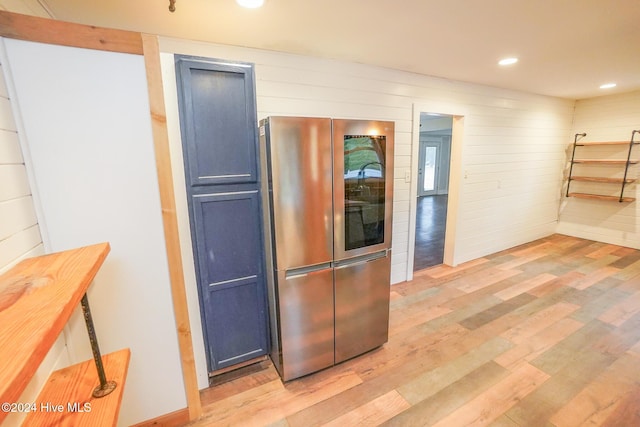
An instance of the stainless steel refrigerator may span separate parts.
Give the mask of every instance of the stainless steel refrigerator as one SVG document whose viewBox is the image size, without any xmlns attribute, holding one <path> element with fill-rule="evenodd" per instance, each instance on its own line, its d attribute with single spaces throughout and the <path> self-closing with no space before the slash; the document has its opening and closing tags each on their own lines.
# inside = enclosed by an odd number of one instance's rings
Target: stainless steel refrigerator
<svg viewBox="0 0 640 427">
<path fill-rule="evenodd" d="M 270 307 L 271 337 L 271 358 L 284 381 L 311 373 L 359 355 L 384 344 L 388 338 L 393 178 L 394 122 L 294 117 L 270 117 L 260 122 L 260 141 L 266 237 L 267 273 Z"/>
</svg>

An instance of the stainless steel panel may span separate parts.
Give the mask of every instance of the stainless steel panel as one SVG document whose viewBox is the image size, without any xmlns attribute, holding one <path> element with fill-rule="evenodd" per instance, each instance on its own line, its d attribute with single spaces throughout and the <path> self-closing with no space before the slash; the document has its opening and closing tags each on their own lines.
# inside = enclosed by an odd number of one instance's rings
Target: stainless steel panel
<svg viewBox="0 0 640 427">
<path fill-rule="evenodd" d="M 339 260 L 391 248 L 393 196 L 394 140 L 394 122 L 333 119 L 333 149 L 334 165 L 333 169 L 334 189 L 334 259 Z M 352 135 L 383 135 L 387 138 L 384 147 L 384 154 L 379 156 L 376 162 L 381 170 L 385 179 L 373 179 L 372 185 L 366 182 L 366 178 L 356 178 L 359 185 L 355 185 L 360 194 L 356 194 L 356 188 L 350 189 L 355 194 L 349 194 L 345 189 L 345 136 Z M 366 228 L 372 216 L 377 217 L 384 217 L 383 234 L 382 241 L 365 242 L 367 233 Z M 353 233 L 357 233 L 359 225 L 364 243 L 353 245 Z M 345 235 L 345 231 L 351 231 L 351 238 L 347 239 Z M 384 215 L 378 212 L 382 206 L 384 210 Z M 384 192 L 379 186 L 384 182 Z"/>
<path fill-rule="evenodd" d="M 390 250 L 342 262 L 334 269 L 335 283 L 335 363 L 339 363 L 382 345 L 388 340 L 389 310 L 390 282 Z"/>
<path fill-rule="evenodd" d="M 281 364 L 281 376 L 285 381 L 299 377 L 333 365 L 334 361 L 334 331 L 333 268 L 326 268 L 300 274 L 283 272 L 278 272 L 278 279 L 279 287 L 278 291 L 279 307 L 280 343 L 281 352 L 280 359 L 276 364 Z"/>
<path fill-rule="evenodd" d="M 276 260 L 275 270 L 283 270 L 303 266 L 320 264 L 331 261 L 333 257 L 333 239 L 331 127 L 331 120 L 326 118 L 270 117 L 261 123 L 261 145 L 268 155 L 267 164 L 269 180 L 268 184 Z"/>
</svg>

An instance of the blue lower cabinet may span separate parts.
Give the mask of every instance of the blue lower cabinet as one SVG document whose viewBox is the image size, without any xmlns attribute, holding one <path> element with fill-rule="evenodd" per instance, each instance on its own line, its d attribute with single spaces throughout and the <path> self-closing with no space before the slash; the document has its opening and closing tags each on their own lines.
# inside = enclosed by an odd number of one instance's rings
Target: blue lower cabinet
<svg viewBox="0 0 640 427">
<path fill-rule="evenodd" d="M 209 358 L 214 370 L 224 368 L 266 354 L 268 349 L 267 311 L 263 272 L 261 267 L 262 245 L 258 190 L 244 192 L 200 195 L 193 196 L 192 201 L 196 233 L 197 261 L 202 289 L 202 310 L 205 321 Z"/>
<path fill-rule="evenodd" d="M 259 283 L 254 279 L 242 284 L 235 284 L 231 286 L 214 286 L 210 287 L 207 318 L 211 324 L 223 326 L 211 328 L 209 332 L 210 350 L 210 358 L 215 361 L 217 368 L 224 368 L 266 354 L 266 345 L 265 314 L 263 308 L 263 297 Z"/>
</svg>

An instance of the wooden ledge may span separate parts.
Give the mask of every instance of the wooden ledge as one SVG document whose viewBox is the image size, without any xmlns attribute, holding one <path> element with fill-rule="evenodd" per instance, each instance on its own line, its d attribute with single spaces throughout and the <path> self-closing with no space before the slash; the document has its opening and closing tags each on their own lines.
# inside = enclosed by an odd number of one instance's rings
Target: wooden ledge
<svg viewBox="0 0 640 427">
<path fill-rule="evenodd" d="M 34 411 L 29 412 L 23 426 L 28 427 L 46 427 L 50 426 L 69 427 L 94 426 L 116 426 L 127 374 L 130 357 L 130 349 L 124 349 L 102 357 L 108 381 L 115 381 L 117 385 L 113 392 L 101 398 L 96 398 L 92 396 L 93 389 L 99 385 L 99 381 L 95 364 L 93 359 L 53 372 L 42 390 L 35 403 Z"/>
<path fill-rule="evenodd" d="M 627 163 L 627 161 L 625 160 L 619 160 L 597 159 L 575 159 L 574 158 L 573 163 L 579 163 L 600 164 L 623 165 Z M 629 159 L 629 164 L 636 164 L 640 161 L 636 159 L 631 159 L 630 161 Z"/>
<path fill-rule="evenodd" d="M 587 199 L 592 199 L 609 201 L 624 202 L 632 202 L 636 200 L 635 198 L 627 197 L 623 197 L 621 201 L 619 196 L 609 196 L 592 194 L 584 193 L 569 193 L 567 197 L 573 197 Z"/>
<path fill-rule="evenodd" d="M 76 308 L 106 257 L 110 249 L 108 242 L 95 245 L 27 259 L 21 262 L 0 277 L 0 402 L 16 402 Z M 0 423 L 8 415 L 0 410 Z"/>
<path fill-rule="evenodd" d="M 595 146 L 614 145 L 624 145 L 628 146 L 630 143 L 630 141 L 606 141 L 602 142 L 577 142 L 576 145 L 579 146 Z M 634 142 L 635 145 L 638 142 Z"/>
<path fill-rule="evenodd" d="M 572 176 L 569 180 L 577 181 L 592 182 L 611 183 L 620 184 L 624 182 L 628 184 L 636 182 L 636 179 L 628 178 L 624 179 L 620 178 L 593 177 L 584 176 Z"/>
</svg>

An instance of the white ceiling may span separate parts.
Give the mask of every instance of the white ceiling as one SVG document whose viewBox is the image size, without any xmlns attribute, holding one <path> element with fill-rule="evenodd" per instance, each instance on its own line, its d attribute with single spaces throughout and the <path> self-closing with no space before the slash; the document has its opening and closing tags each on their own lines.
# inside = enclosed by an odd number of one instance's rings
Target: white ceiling
<svg viewBox="0 0 640 427">
<path fill-rule="evenodd" d="M 567 98 L 579 99 L 640 89 L 640 0 L 267 0 L 262 8 L 253 10 L 240 8 L 233 0 L 177 0 L 175 13 L 168 12 L 169 0 L 39 0 L 59 20 L 145 32 L 181 38 L 257 48 L 357 62 L 456 80 Z M 497 60 L 506 56 L 518 56 L 519 63 L 508 68 L 497 67 Z M 619 85 L 605 92 L 598 86 L 611 81 Z"/>
</svg>

